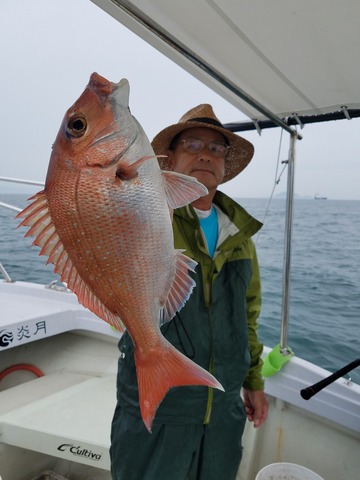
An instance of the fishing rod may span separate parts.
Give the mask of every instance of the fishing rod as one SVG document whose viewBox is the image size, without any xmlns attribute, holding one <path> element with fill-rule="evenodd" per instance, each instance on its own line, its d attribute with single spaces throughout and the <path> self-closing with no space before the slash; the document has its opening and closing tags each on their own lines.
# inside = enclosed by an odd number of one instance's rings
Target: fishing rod
<svg viewBox="0 0 360 480">
<path fill-rule="evenodd" d="M 301 390 L 300 394 L 303 399 L 308 400 L 313 396 L 339 378 L 343 376 L 360 365 L 360 357 L 352 362 L 340 369 L 324 379 L 318 382 L 313 385 Z"/>
</svg>

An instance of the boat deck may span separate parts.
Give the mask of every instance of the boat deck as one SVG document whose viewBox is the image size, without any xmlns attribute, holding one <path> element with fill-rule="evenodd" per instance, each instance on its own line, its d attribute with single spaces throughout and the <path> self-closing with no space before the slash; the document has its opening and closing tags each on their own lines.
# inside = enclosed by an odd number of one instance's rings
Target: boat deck
<svg viewBox="0 0 360 480">
<path fill-rule="evenodd" d="M 40 473 L 32 470 L 32 464 L 43 465 L 47 469 L 60 465 L 66 471 L 82 466 L 86 473 L 78 472 L 76 478 L 109 478 L 110 459 L 109 454 L 111 420 L 116 403 L 116 378 L 118 351 L 117 344 L 120 334 L 79 304 L 75 295 L 62 288 L 51 289 L 38 284 L 0 282 L 0 338 L 1 370 L 15 367 L 9 374 L 5 375 L 0 384 L 0 475 L 3 479 L 16 478 L 20 456 L 27 470 L 34 475 Z M 37 379 L 32 370 L 15 369 L 22 365 L 34 366 L 45 375 Z"/>
<path fill-rule="evenodd" d="M 115 389 L 115 374 L 94 378 L 84 375 L 65 372 L 58 372 L 22 384 L 1 393 L 0 420 L 1 439 L 4 443 L 54 456 L 103 469 L 109 470 L 110 466 L 109 455 L 109 429 L 115 405 L 116 394 Z"/>
</svg>

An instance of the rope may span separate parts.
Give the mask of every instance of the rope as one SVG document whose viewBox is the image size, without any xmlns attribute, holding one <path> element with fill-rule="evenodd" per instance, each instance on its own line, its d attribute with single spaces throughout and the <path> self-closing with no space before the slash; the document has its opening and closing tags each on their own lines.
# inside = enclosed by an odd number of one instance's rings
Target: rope
<svg viewBox="0 0 360 480">
<path fill-rule="evenodd" d="M 287 166 L 287 162 L 285 162 L 283 168 L 278 176 L 279 167 L 280 161 L 280 157 L 282 145 L 283 135 L 283 129 L 281 129 L 280 132 L 280 136 L 278 152 L 277 159 L 275 174 L 274 184 L 268 201 L 262 221 L 263 225 L 264 224 L 267 217 L 274 194 L 275 190 L 277 186 L 280 182 L 282 175 L 284 172 Z M 256 246 L 260 236 L 261 230 L 259 230 L 255 242 Z"/>
</svg>

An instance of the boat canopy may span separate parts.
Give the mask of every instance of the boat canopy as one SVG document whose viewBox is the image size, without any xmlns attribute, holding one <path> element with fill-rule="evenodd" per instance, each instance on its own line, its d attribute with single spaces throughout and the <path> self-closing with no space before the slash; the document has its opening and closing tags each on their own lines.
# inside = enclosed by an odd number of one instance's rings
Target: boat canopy
<svg viewBox="0 0 360 480">
<path fill-rule="evenodd" d="M 180 2 L 165 0 L 91 0 L 96 4 L 239 109 L 252 120 L 272 119 L 278 125 L 278 118 L 316 116 L 337 112 L 347 118 L 360 107 L 359 95 L 360 73 L 360 4 L 358 0 L 349 0 L 342 2 L 335 0 L 299 0 L 292 2 L 285 0 L 184 0 Z"/>
<path fill-rule="evenodd" d="M 233 131 L 248 129 L 250 123 L 258 130 L 272 126 L 279 126 L 290 133 L 290 142 L 286 207 L 283 298 L 280 350 L 283 355 L 291 355 L 287 346 L 287 330 L 289 311 L 290 268 L 292 231 L 292 216 L 294 193 L 295 142 L 302 137 L 292 125 L 325 120 L 360 116 L 359 86 L 360 82 L 360 0 L 349 0 L 341 2 L 334 0 L 271 0 L 184 0 L 180 1 L 158 0 L 91 0 L 98 6 L 217 93 L 249 117 L 250 121 L 243 129 L 240 123 L 224 125 Z"/>
</svg>

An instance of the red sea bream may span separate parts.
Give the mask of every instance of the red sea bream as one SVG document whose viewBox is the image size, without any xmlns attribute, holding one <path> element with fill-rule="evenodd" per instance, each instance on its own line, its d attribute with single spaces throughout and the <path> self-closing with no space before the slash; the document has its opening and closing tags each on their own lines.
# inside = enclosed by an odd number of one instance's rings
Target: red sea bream
<svg viewBox="0 0 360 480">
<path fill-rule="evenodd" d="M 53 147 L 44 190 L 32 197 L 32 203 L 17 216 L 24 218 L 21 224 L 30 227 L 27 234 L 35 237 L 34 244 L 41 247 L 40 255 L 46 255 L 61 278 L 78 297 L 79 302 L 120 331 L 125 326 L 134 342 L 141 415 L 149 432 L 158 406 L 170 387 L 185 385 L 202 385 L 223 389 L 214 377 L 176 350 L 161 334 L 160 324 L 170 320 L 188 299 L 195 284 L 189 273 L 197 265 L 194 261 L 174 249 L 170 210 L 187 204 L 208 192 L 196 179 L 175 173 L 161 171 L 149 141 L 140 125 L 129 112 L 129 84 L 124 78 L 117 85 L 94 73 L 82 95 L 66 113 Z"/>
</svg>

